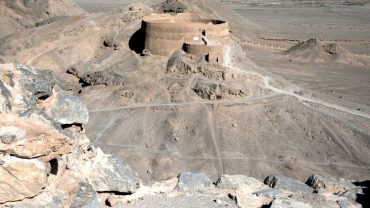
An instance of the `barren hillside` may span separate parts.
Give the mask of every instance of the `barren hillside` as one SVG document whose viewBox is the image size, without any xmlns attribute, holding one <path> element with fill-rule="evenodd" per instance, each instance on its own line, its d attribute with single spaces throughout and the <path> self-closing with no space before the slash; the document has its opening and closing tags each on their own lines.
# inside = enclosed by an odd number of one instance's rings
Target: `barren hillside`
<svg viewBox="0 0 370 208">
<path fill-rule="evenodd" d="M 99 5 L 110 4 L 109 9 L 87 13 L 71 1 L 0 1 L 1 23 L 0 30 L 0 64 L 15 63 L 14 65 L 1 65 L 0 96 L 0 106 L 18 105 L 18 92 L 25 98 L 30 95 L 11 84 L 13 77 L 7 70 L 19 75 L 15 76 L 16 83 L 31 79 L 51 79 L 48 89 L 53 95 L 37 90 L 46 83 L 37 85 L 30 103 L 21 106 L 30 110 L 21 114 L 11 108 L 7 116 L 16 118 L 14 125 L 28 112 L 37 112 L 52 120 L 57 116 L 51 108 L 57 103 L 57 96 L 66 94 L 85 103 L 70 110 L 78 115 L 82 112 L 89 115 L 81 120 L 56 124 L 56 135 L 77 129 L 82 143 L 73 143 L 67 151 L 59 153 L 42 153 L 48 157 L 41 162 L 50 165 L 50 170 L 40 171 L 43 182 L 34 189 L 49 201 L 57 192 L 63 177 L 68 177 L 70 165 L 74 174 L 86 176 L 86 183 L 63 189 L 64 197 L 60 199 L 67 207 L 82 200 L 73 200 L 79 189 L 89 189 L 91 193 L 84 202 L 98 205 L 102 203 L 108 206 L 134 201 L 132 207 L 145 207 L 157 202 L 163 202 L 164 207 L 178 206 L 170 195 L 185 203 L 194 203 L 199 207 L 227 206 L 236 207 L 284 207 L 287 203 L 299 207 L 343 207 L 341 203 L 356 206 L 363 204 L 361 182 L 369 179 L 370 165 L 370 55 L 365 53 L 369 49 L 370 37 L 366 32 L 370 29 L 366 24 L 367 7 L 358 2 L 352 8 L 344 3 L 321 7 L 319 2 L 278 1 L 278 6 L 261 1 L 191 1 L 175 0 L 129 4 L 125 1 L 112 1 L 102 2 L 94 1 L 93 7 L 98 10 Z M 188 41 L 172 28 L 179 28 L 187 35 L 186 26 L 194 24 L 194 19 L 173 20 L 154 19 L 152 24 L 146 27 L 142 18 L 164 12 L 172 14 L 186 12 L 195 13 L 202 17 L 200 23 L 215 29 L 219 23 L 231 27 L 225 32 L 227 39 L 221 40 L 209 30 L 199 30 Z M 147 47 L 148 30 L 166 24 L 173 26 L 156 29 L 151 35 L 156 41 L 184 41 L 191 49 L 181 46 L 170 56 L 157 55 Z M 20 151 L 19 147 L 0 138 L 6 154 L 0 156 L 0 166 L 3 157 L 17 157 L 13 151 Z M 52 166 L 51 160 L 62 157 L 64 174 L 50 177 Z M 204 55 L 204 48 L 219 46 L 223 47 L 222 53 Z M 97 175 L 90 171 L 78 172 L 80 167 L 86 168 L 91 164 L 85 161 L 96 161 Z M 26 197 L 11 196 L 5 203 L 35 197 L 28 190 Z M 289 18 L 299 11 L 303 11 L 307 18 Z M 131 181 L 123 190 L 114 182 Z M 318 21 L 314 12 L 330 17 Z M 202 195 L 191 195 L 199 189 L 206 188 Z M 25 128 L 31 129 L 32 115 Z M 307 37 L 317 34 L 327 39 Z M 117 158 L 112 161 L 103 151 Z M 33 76 L 28 79 L 26 71 L 32 71 Z M 291 178 L 304 181 L 314 174 L 305 184 Z M 105 169 L 100 168 L 107 163 L 113 165 Z M 253 12 L 243 15 L 243 8 Z M 27 203 L 39 205 L 32 198 Z M 39 155 L 27 159 L 41 160 Z M 85 134 L 93 145 L 91 150 Z M 184 172 L 205 173 L 192 175 Z M 0 125 L 0 135 L 5 132 Z M 73 180 L 80 183 L 80 177 Z M 335 180 L 342 177 L 349 180 Z M 250 177 L 227 175 L 245 175 Z M 110 180 L 103 180 L 108 175 Z M 82 5 L 88 1 L 78 2 Z M 15 95 L 10 97 L 8 91 Z M 261 183 L 268 175 L 272 175 Z"/>
</svg>

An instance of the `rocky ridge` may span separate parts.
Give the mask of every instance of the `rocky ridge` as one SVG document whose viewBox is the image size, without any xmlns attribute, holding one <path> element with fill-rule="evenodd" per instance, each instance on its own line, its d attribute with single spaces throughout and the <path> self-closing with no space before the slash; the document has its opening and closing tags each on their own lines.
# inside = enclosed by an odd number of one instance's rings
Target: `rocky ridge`
<svg viewBox="0 0 370 208">
<path fill-rule="evenodd" d="M 65 93 L 55 93 L 54 88 L 55 81 L 52 71 L 42 71 L 21 65 L 6 64 L 0 66 L 0 80 L 1 97 L 0 107 L 1 111 L 0 126 L 0 206 L 21 207 L 99 207 L 99 193 L 110 192 L 125 194 L 133 193 L 141 186 L 141 182 L 137 174 L 130 168 L 126 162 L 105 154 L 99 149 L 90 144 L 89 139 L 84 135 L 83 124 L 87 123 L 89 115 L 87 107 L 82 103 L 78 97 Z"/>
</svg>

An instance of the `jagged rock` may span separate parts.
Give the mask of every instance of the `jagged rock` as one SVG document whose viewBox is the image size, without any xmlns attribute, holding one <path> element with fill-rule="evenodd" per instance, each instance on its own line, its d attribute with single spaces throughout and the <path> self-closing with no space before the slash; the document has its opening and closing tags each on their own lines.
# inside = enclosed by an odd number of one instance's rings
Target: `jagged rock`
<svg viewBox="0 0 370 208">
<path fill-rule="evenodd" d="M 336 201 L 334 200 L 337 200 L 337 197 L 333 195 L 329 194 L 330 195 L 322 194 L 311 193 L 296 191 L 298 192 L 292 192 L 288 194 L 288 197 L 297 201 L 299 201 L 310 205 L 313 207 L 336 207 L 337 205 Z M 333 197 L 333 198 L 329 200 L 330 196 Z M 329 195 L 329 199 L 328 197 Z"/>
<path fill-rule="evenodd" d="M 0 151 L 23 158 L 38 158 L 43 161 L 49 161 L 57 156 L 71 152 L 72 147 L 71 140 L 59 131 L 53 128 L 53 125 L 44 120 L 43 118 L 37 115 L 34 115 L 29 118 L 23 118 L 21 123 L 15 119 L 13 115 L 4 114 L 3 117 L 5 119 L 0 119 Z"/>
<path fill-rule="evenodd" d="M 8 156 L 1 159 L 2 163 L 0 166 L 0 203 L 16 201 L 35 196 L 46 186 L 47 182 L 47 174 L 45 164 L 37 160 L 32 159 L 32 160 L 21 159 L 14 157 Z"/>
<path fill-rule="evenodd" d="M 21 65 L 16 65 L 9 64 L 0 66 L 0 85 L 3 96 L 6 94 L 7 110 L 2 112 L 0 119 L 0 152 L 10 154 L 22 158 L 38 158 L 45 163 L 59 155 L 65 154 L 71 152 L 71 141 L 61 130 L 56 128 L 56 122 L 43 110 L 51 107 L 47 105 L 41 106 L 40 101 L 48 97 L 53 95 L 54 77 L 53 73 L 49 71 L 39 71 L 32 68 Z"/>
<path fill-rule="evenodd" d="M 337 201 L 337 202 L 340 208 L 360 208 L 363 207 L 359 204 L 354 202 L 352 202 L 346 199 L 344 199 Z"/>
<path fill-rule="evenodd" d="M 84 86 L 97 85 L 104 85 L 108 86 L 117 85 L 124 85 L 124 77 L 123 77 L 118 74 L 109 74 L 108 72 L 104 71 L 97 71 L 93 72 L 87 72 L 83 74 L 80 78 L 80 82 L 83 83 Z"/>
<path fill-rule="evenodd" d="M 92 171 L 92 175 L 90 175 L 90 180 L 95 190 L 102 192 L 106 192 L 111 191 L 125 193 L 134 193 L 140 186 L 140 180 L 136 172 L 134 172 L 128 164 L 124 161 L 116 158 L 110 155 L 108 156 L 102 152 L 98 151 L 96 159 L 93 164 Z"/>
<path fill-rule="evenodd" d="M 10 204 L 12 208 L 64 208 L 64 206 L 61 200 L 57 196 L 53 196 L 49 191 L 45 191 L 39 194 L 35 197 L 31 199 L 26 199 L 22 201 L 22 204 L 17 203 L 15 204 Z"/>
<path fill-rule="evenodd" d="M 309 177 L 306 183 L 308 185 L 315 189 L 323 189 L 330 192 L 336 193 L 343 192 L 347 190 L 357 187 L 348 181 L 342 180 L 339 181 L 335 179 L 329 178 L 325 178 L 321 176 L 317 175 L 313 175 Z"/>
<path fill-rule="evenodd" d="M 204 99 L 213 100 L 219 100 L 223 98 L 222 95 L 219 84 L 218 83 L 206 82 L 199 82 L 194 85 L 193 90 L 199 96 Z"/>
<path fill-rule="evenodd" d="M 55 106 L 53 106 L 52 111 L 51 109 L 53 119 L 54 119 L 61 124 L 85 124 L 88 122 L 89 116 L 88 110 L 85 104 L 81 101 L 79 97 L 65 94 L 58 94 Z"/>
<path fill-rule="evenodd" d="M 1 65 L 0 72 L 0 112 L 7 113 L 11 111 L 16 112 L 30 112 L 27 114 L 31 114 L 35 111 L 37 104 L 38 100 L 43 99 L 50 97 L 53 93 L 53 87 L 55 83 L 54 76 L 53 72 L 49 71 L 44 71 L 36 70 L 32 68 L 21 65 L 6 64 Z"/>
<path fill-rule="evenodd" d="M 307 204 L 291 199 L 287 198 L 285 199 L 281 199 L 279 198 L 272 201 L 270 208 L 310 208 L 311 206 Z"/>
<path fill-rule="evenodd" d="M 266 197 L 259 197 L 255 195 L 248 193 L 241 192 L 237 192 L 234 194 L 229 193 L 229 198 L 233 199 L 240 208 L 258 208 L 266 206 L 270 204 L 272 202 Z"/>
<path fill-rule="evenodd" d="M 302 192 L 312 193 L 314 189 L 301 182 L 292 178 L 279 174 L 274 174 L 269 176 L 264 180 L 264 182 L 265 184 L 273 188 L 278 188 L 293 192 L 299 191 Z"/>
<path fill-rule="evenodd" d="M 234 193 L 232 195 L 234 196 L 235 200 L 239 207 L 261 207 L 270 203 L 272 201 L 265 197 L 260 197 L 252 193 L 259 190 L 264 189 L 269 189 L 269 187 L 264 184 L 256 179 L 251 177 L 249 177 L 242 175 L 223 175 L 216 181 L 216 187 L 219 188 L 233 190 Z"/>
<path fill-rule="evenodd" d="M 17 68 L 19 70 L 23 73 L 23 75 L 20 79 L 21 81 L 20 83 L 25 91 L 31 93 L 31 95 L 35 97 L 31 99 L 37 100 L 41 98 L 45 99 L 45 98 L 49 97 L 53 94 L 53 90 L 52 90 L 55 84 L 55 80 L 54 73 L 51 71 L 43 70 L 45 71 L 37 71 L 29 67 L 21 65 L 18 65 Z"/>
<path fill-rule="evenodd" d="M 206 188 L 206 187 L 210 187 L 212 183 L 209 177 L 204 173 L 197 173 L 183 172 L 185 173 L 181 173 L 178 177 L 179 180 L 177 186 L 177 190 L 182 191 L 186 191 L 190 190 Z"/>
<path fill-rule="evenodd" d="M 223 175 L 217 180 L 216 185 L 216 187 L 219 188 L 229 189 L 240 190 L 244 190 L 248 192 L 252 192 L 256 190 L 262 189 L 266 189 L 268 188 L 266 185 L 254 178 L 245 176 L 243 175 Z"/>
<path fill-rule="evenodd" d="M 5 98 L 6 111 L 1 111 L 0 128 L 0 203 L 6 203 L 10 206 L 31 207 L 99 207 L 98 192 L 133 193 L 140 187 L 140 180 L 137 174 L 124 162 L 91 147 L 89 139 L 77 128 L 62 129 L 60 124 L 85 124 L 88 120 L 88 110 L 78 97 L 65 94 L 58 94 L 53 91 L 53 74 L 21 65 L 0 65 L 1 98 Z M 1 154 L 8 154 L 13 155 L 5 157 Z M 44 192 L 40 193 L 44 187 Z"/>
<path fill-rule="evenodd" d="M 347 198 L 353 201 L 358 200 L 356 199 L 360 196 L 363 196 L 364 194 L 363 189 L 360 187 L 357 187 L 347 190 L 340 194 L 340 196 L 346 197 Z"/>
<path fill-rule="evenodd" d="M 134 193 L 141 185 L 141 181 L 136 172 L 134 172 L 128 164 L 124 161 L 116 158 L 110 155 L 105 155 L 98 147 L 96 152 L 92 152 L 90 156 L 86 159 L 80 154 L 71 155 L 67 158 L 70 165 L 70 168 L 81 173 L 83 176 L 83 178 L 87 178 L 90 183 L 96 191 L 101 192 L 111 192 L 130 193 Z"/>
<path fill-rule="evenodd" d="M 90 184 L 84 182 L 80 182 L 79 185 L 79 187 L 76 193 L 73 201 L 70 207 L 73 208 L 98 208 L 100 207 L 97 193 Z"/>
<path fill-rule="evenodd" d="M 11 105 L 9 99 L 10 95 L 11 95 L 9 91 L 4 84 L 0 78 L 0 113 L 6 112 L 10 110 L 11 110 Z"/>
</svg>

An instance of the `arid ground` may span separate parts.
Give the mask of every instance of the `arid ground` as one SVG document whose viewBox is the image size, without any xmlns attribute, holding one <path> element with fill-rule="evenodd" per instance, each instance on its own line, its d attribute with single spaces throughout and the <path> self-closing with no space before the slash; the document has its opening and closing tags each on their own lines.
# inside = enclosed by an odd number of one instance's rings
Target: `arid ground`
<svg viewBox="0 0 370 208">
<path fill-rule="evenodd" d="M 134 52 L 141 39 L 135 40 L 135 32 L 140 28 L 142 16 L 152 13 L 145 5 L 138 6 L 139 10 L 124 9 L 112 10 L 133 2 L 119 1 L 97 1 L 77 0 L 78 4 L 89 13 L 55 22 L 1 37 L 0 50 L 0 61 L 21 63 L 42 69 L 52 69 L 56 74 L 59 90 L 79 95 L 89 108 L 90 118 L 86 131 L 90 139 L 105 151 L 126 159 L 144 180 L 164 180 L 185 171 L 204 172 L 214 179 L 223 174 L 242 174 L 262 179 L 271 173 L 281 173 L 303 180 L 314 173 L 329 176 L 360 180 L 369 179 L 370 168 L 370 3 L 358 1 L 354 4 L 344 4 L 339 1 L 314 1 L 293 3 L 297 1 L 276 1 L 269 3 L 262 1 L 224 1 L 214 4 L 209 1 L 184 1 L 189 12 L 198 12 L 203 16 L 229 20 L 232 39 L 230 47 L 230 58 L 222 69 L 233 78 L 220 79 L 201 73 L 183 74 L 167 70 L 168 58 L 152 55 L 142 56 Z M 211 99 L 212 95 L 199 93 L 195 86 L 207 88 L 218 86 L 233 93 L 219 94 L 216 99 Z M 148 1 L 149 6 L 156 1 Z"/>
</svg>

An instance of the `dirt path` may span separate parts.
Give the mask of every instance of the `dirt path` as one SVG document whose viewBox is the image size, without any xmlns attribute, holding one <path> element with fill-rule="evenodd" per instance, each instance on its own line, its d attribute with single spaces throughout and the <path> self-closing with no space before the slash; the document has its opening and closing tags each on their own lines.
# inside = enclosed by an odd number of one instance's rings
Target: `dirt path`
<svg viewBox="0 0 370 208">
<path fill-rule="evenodd" d="M 279 89 L 271 85 L 271 77 L 262 75 L 258 73 L 245 71 L 241 69 L 230 67 L 231 68 L 242 73 L 256 75 L 261 77 L 264 81 L 265 86 L 270 90 L 279 94 L 283 94 L 292 96 L 298 99 L 299 101 L 304 102 L 313 103 L 317 104 L 330 108 L 340 111 L 348 113 L 354 115 L 370 119 L 370 115 L 364 112 L 358 111 L 342 106 L 327 102 L 314 98 L 310 97 L 306 97 L 296 94 L 296 93 L 281 89 Z"/>
<path fill-rule="evenodd" d="M 111 111 L 124 110 L 142 108 L 152 107 L 181 106 L 193 105 L 214 104 L 228 105 L 237 104 L 245 104 L 249 102 L 262 100 L 269 99 L 280 96 L 283 94 L 275 93 L 274 94 L 270 94 L 268 95 L 251 97 L 246 99 L 230 100 L 210 101 L 204 101 L 184 102 L 180 102 L 160 103 L 151 103 L 137 104 L 125 106 L 121 106 L 113 108 L 95 109 L 89 109 L 89 113 L 102 112 Z"/>
<path fill-rule="evenodd" d="M 209 129 L 211 133 L 211 137 L 214 148 L 217 156 L 220 169 L 220 175 L 222 175 L 224 174 L 224 170 L 222 158 L 219 150 L 219 146 L 217 142 L 215 130 L 215 125 L 214 120 L 215 122 L 214 114 L 210 106 L 207 106 L 208 111 L 207 114 L 207 120 L 209 127 Z"/>
</svg>

